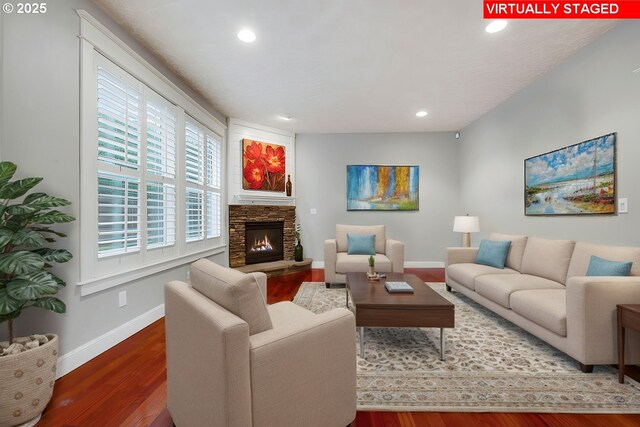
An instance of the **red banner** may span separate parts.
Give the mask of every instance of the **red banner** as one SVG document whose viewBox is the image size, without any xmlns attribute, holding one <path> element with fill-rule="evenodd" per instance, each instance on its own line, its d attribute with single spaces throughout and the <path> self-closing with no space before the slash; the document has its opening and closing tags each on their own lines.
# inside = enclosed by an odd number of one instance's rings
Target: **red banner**
<svg viewBox="0 0 640 427">
<path fill-rule="evenodd" d="M 508 1 L 484 0 L 484 19 L 491 19 L 640 19 L 640 0 L 604 1 Z"/>
</svg>

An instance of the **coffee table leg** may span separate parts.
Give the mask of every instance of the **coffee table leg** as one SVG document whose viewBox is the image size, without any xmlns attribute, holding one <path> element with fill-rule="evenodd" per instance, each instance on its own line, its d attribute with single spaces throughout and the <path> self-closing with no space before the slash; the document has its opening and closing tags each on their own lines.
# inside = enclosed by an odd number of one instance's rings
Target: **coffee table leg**
<svg viewBox="0 0 640 427">
<path fill-rule="evenodd" d="M 440 328 L 440 360 L 444 361 L 444 350 L 445 352 L 444 343 L 444 328 Z"/>
<path fill-rule="evenodd" d="M 363 358 L 364 358 L 364 328 L 362 327 L 359 328 L 360 338 L 360 357 Z"/>
</svg>

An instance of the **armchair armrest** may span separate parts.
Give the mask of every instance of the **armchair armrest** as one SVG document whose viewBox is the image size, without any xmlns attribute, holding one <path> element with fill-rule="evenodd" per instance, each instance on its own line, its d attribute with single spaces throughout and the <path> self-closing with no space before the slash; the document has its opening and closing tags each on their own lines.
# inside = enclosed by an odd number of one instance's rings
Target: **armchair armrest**
<svg viewBox="0 0 640 427">
<path fill-rule="evenodd" d="M 324 243 L 324 258 L 325 280 L 326 283 L 331 283 L 336 281 L 336 272 L 337 250 L 337 243 L 336 239 L 327 239 Z"/>
<path fill-rule="evenodd" d="M 617 339 L 616 304 L 640 304 L 640 277 L 580 276 L 570 278 L 566 284 L 568 354 L 585 365 L 617 363 L 616 343 Z M 640 345 L 630 338 L 627 345 L 628 363 L 638 363 L 640 359 Z"/>
<path fill-rule="evenodd" d="M 471 263 L 475 262 L 478 250 L 477 246 L 473 248 L 467 247 L 448 247 L 446 249 L 445 268 L 450 265 L 460 263 Z"/>
<path fill-rule="evenodd" d="M 340 308 L 316 315 L 306 313 L 302 316 L 295 316 L 283 326 L 250 336 L 250 352 L 253 418 L 254 425 L 303 425 L 313 427 L 346 425 L 355 418 L 356 404 L 356 361 L 355 318 L 348 309 Z"/>
<path fill-rule="evenodd" d="M 387 256 L 392 262 L 392 272 L 398 272 L 402 273 L 404 270 L 404 243 L 396 240 L 387 239 L 385 245 L 385 252 Z"/>
</svg>

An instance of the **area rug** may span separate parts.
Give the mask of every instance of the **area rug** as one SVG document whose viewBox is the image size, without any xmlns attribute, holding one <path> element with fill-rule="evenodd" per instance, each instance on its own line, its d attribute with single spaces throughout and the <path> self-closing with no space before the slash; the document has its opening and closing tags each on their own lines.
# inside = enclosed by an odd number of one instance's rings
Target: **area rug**
<svg viewBox="0 0 640 427">
<path fill-rule="evenodd" d="M 581 373 L 576 361 L 542 341 L 459 293 L 447 293 L 443 284 L 426 284 L 455 304 L 455 328 L 446 330 L 446 352 L 444 361 L 439 360 L 439 328 L 365 328 L 365 358 L 357 357 L 357 404 L 359 410 L 487 412 L 624 413 L 640 413 L 640 384 L 627 377 L 624 384 L 618 384 L 617 370 L 607 366 L 596 366 L 592 374 Z M 294 302 L 317 313 L 337 307 L 345 307 L 345 289 L 326 289 L 324 283 L 302 283 Z"/>
</svg>

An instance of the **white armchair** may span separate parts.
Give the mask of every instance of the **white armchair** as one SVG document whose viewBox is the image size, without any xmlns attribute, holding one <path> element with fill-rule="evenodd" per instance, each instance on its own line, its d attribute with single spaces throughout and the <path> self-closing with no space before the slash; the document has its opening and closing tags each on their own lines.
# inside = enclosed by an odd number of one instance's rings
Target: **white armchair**
<svg viewBox="0 0 640 427">
<path fill-rule="evenodd" d="M 351 255 L 347 254 L 348 249 L 347 234 L 364 234 L 375 235 L 375 271 L 384 273 L 404 271 L 404 244 L 399 241 L 386 238 L 386 231 L 384 225 L 365 226 L 345 225 L 336 224 L 335 239 L 325 240 L 324 248 L 325 278 L 326 288 L 330 287 L 330 283 L 345 283 L 347 272 L 367 272 L 369 255 Z"/>
</svg>

